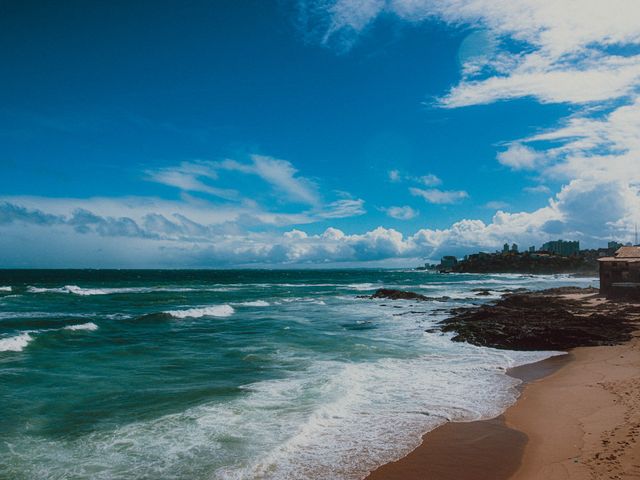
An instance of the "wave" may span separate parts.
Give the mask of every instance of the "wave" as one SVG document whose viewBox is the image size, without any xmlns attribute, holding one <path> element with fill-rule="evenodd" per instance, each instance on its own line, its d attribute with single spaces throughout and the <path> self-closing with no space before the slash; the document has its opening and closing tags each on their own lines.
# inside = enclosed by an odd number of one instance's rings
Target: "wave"
<svg viewBox="0 0 640 480">
<path fill-rule="evenodd" d="M 404 455 L 420 443 L 422 434 L 448 421 L 475 420 L 497 416 L 516 399 L 519 381 L 504 374 L 506 368 L 550 356 L 539 352 L 522 355 L 459 345 L 455 354 L 404 359 L 386 359 L 369 363 L 318 361 L 301 371 L 289 373 L 286 377 L 259 381 L 242 386 L 244 394 L 224 402 L 211 402 L 151 419 L 127 423 L 105 431 L 97 430 L 81 437 L 62 442 L 47 438 L 35 442 L 27 438 L 18 439 L 12 450 L 14 472 L 28 472 L 33 479 L 46 469 L 47 476 L 66 477 L 70 471 L 81 477 L 93 477 L 97 467 L 102 468 L 100 478 L 134 477 L 142 470 L 151 478 L 236 478 L 290 479 L 313 478 L 320 480 L 359 479 L 376 466 Z M 246 445 L 248 457 L 238 459 Z"/>
<path fill-rule="evenodd" d="M 0 338 L 0 352 L 11 351 L 15 352 L 19 352 L 23 350 L 33 339 L 29 332 L 24 332 L 20 334 L 15 336 Z"/>
<path fill-rule="evenodd" d="M 10 286 L 0 286 L 0 292 L 12 292 L 12 287 Z"/>
<path fill-rule="evenodd" d="M 88 331 L 94 331 L 98 329 L 98 327 L 95 323 L 91 322 L 88 322 L 88 323 L 72 325 L 67 326 L 63 327 L 64 330 L 79 331 L 83 330 Z"/>
<path fill-rule="evenodd" d="M 31 286 L 27 287 L 27 292 L 32 293 L 60 293 L 69 294 L 71 293 L 79 295 L 93 295 L 106 294 L 105 290 L 97 289 L 85 289 L 75 285 L 66 285 L 68 286 L 53 288 L 37 287 Z"/>
<path fill-rule="evenodd" d="M 179 292 L 223 292 L 236 290 L 236 288 L 220 287 L 207 287 L 203 288 L 187 287 L 127 287 L 105 288 L 86 288 L 75 285 L 66 285 L 62 287 L 55 287 L 51 288 L 30 286 L 26 288 L 28 293 L 49 293 L 72 294 L 84 296 L 101 295 L 126 294 L 149 293 L 156 293 L 160 292 L 164 293 Z"/>
<path fill-rule="evenodd" d="M 318 305 L 326 305 L 325 301 L 312 297 L 292 297 L 288 298 L 281 298 L 281 302 L 286 304 L 295 303 L 315 304 Z"/>
<path fill-rule="evenodd" d="M 193 308 L 184 310 L 174 310 L 163 312 L 175 318 L 189 318 L 214 317 L 227 317 L 233 315 L 235 311 L 230 305 L 218 305 L 214 306 L 197 308 Z"/>
<path fill-rule="evenodd" d="M 263 300 L 256 300 L 254 301 L 249 301 L 237 303 L 235 305 L 239 306 L 252 307 L 266 307 L 271 305 L 267 302 Z"/>
<path fill-rule="evenodd" d="M 345 286 L 347 288 L 359 291 L 364 291 L 373 290 L 381 286 L 371 283 L 359 283 L 357 284 L 349 284 Z"/>
</svg>

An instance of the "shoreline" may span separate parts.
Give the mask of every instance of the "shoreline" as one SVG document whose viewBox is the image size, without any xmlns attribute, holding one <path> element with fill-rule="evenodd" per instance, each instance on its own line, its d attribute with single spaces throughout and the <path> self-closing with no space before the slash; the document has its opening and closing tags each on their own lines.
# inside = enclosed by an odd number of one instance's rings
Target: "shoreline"
<svg viewBox="0 0 640 480">
<path fill-rule="evenodd" d="M 526 434 L 507 425 L 505 417 L 507 411 L 517 404 L 528 384 L 551 375 L 573 360 L 572 353 L 567 353 L 532 363 L 512 368 L 506 374 L 524 382 L 516 388 L 521 392 L 518 400 L 501 415 L 496 418 L 463 422 L 448 422 L 423 435 L 421 444 L 404 457 L 381 466 L 369 473 L 365 480 L 416 480 L 420 479 L 439 480 L 507 480 L 519 467 L 528 439 Z"/>
<path fill-rule="evenodd" d="M 500 416 L 494 419 L 465 422 L 449 422 L 423 435 L 421 444 L 405 457 L 381 466 L 367 475 L 366 480 L 521 480 L 614 479 L 640 478 L 640 331 L 635 331 L 627 342 L 614 345 L 579 347 L 568 349 L 568 354 L 511 369 L 506 373 L 523 381 L 517 401 Z M 580 301 L 602 308 L 603 300 L 585 295 Z M 631 316 L 638 321 L 635 310 Z"/>
</svg>

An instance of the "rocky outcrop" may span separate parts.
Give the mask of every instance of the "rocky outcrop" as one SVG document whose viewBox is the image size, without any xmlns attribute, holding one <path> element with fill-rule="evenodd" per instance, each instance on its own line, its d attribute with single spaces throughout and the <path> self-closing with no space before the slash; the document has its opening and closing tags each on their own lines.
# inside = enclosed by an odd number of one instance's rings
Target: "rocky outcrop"
<svg viewBox="0 0 640 480">
<path fill-rule="evenodd" d="M 425 301 L 429 300 L 429 298 L 421 294 L 409 291 L 398 290 L 392 289 L 386 289 L 379 289 L 372 295 L 367 298 L 376 299 L 405 300 L 410 300 Z"/>
<path fill-rule="evenodd" d="M 476 307 L 452 310 L 454 316 L 440 323 L 443 332 L 455 332 L 454 341 L 468 342 L 475 345 L 506 349 L 523 350 L 564 350 L 581 346 L 610 345 L 630 340 L 632 332 L 638 328 L 637 320 L 640 316 L 640 305 L 621 302 L 589 302 L 584 300 L 585 294 L 596 294 L 596 289 L 582 289 L 572 287 L 536 292 L 509 294 L 497 301 Z"/>
</svg>

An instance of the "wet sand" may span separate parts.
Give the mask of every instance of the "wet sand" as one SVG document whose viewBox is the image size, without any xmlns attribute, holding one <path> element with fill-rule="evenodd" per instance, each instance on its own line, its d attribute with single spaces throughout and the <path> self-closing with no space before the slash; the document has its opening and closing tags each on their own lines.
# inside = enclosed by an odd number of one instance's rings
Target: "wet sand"
<svg viewBox="0 0 640 480">
<path fill-rule="evenodd" d="M 423 443 L 407 456 L 399 460 L 380 467 L 368 476 L 366 480 L 407 480 L 418 479 L 441 480 L 507 480 L 518 470 L 528 440 L 526 434 L 507 426 L 504 415 L 494 419 L 470 422 L 448 423 L 423 436 Z M 571 360 L 571 355 L 564 355 L 509 370 L 509 374 L 526 382 L 531 382 L 544 377 L 556 371 Z"/>
</svg>

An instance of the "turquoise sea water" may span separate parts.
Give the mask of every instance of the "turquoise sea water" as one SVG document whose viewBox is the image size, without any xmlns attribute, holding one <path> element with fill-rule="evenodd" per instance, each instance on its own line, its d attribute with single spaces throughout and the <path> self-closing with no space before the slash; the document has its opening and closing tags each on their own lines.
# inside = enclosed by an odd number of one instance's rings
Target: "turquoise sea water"
<svg viewBox="0 0 640 480">
<path fill-rule="evenodd" d="M 361 270 L 335 271 L 2 271 L 0 276 L 0 479 L 211 479 L 216 478 L 323 479 L 360 478 L 376 466 L 403 455 L 419 443 L 420 435 L 445 421 L 494 417 L 515 400 L 517 381 L 504 374 L 508 367 L 545 358 L 549 353 L 500 351 L 451 342 L 448 335 L 426 332 L 447 315 L 445 309 L 488 301 L 505 288 L 545 288 L 564 285 L 596 285 L 595 279 L 558 276 L 482 275 L 444 275 L 415 271 Z M 429 302 L 377 301 L 357 297 L 383 287 L 410 289 L 432 297 L 449 297 Z M 491 297 L 477 297 L 477 288 L 492 289 Z"/>
</svg>

